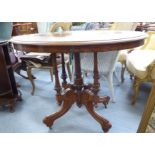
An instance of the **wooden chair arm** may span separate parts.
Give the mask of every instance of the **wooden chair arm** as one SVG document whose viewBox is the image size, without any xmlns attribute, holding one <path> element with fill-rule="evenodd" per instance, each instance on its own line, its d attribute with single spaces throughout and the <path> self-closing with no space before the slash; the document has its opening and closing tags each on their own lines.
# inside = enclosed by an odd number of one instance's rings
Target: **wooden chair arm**
<svg viewBox="0 0 155 155">
<path fill-rule="evenodd" d="M 155 60 L 147 67 L 147 71 L 148 75 L 147 73 L 147 79 L 152 80 L 153 80 L 152 77 L 152 72 L 155 68 Z"/>
</svg>

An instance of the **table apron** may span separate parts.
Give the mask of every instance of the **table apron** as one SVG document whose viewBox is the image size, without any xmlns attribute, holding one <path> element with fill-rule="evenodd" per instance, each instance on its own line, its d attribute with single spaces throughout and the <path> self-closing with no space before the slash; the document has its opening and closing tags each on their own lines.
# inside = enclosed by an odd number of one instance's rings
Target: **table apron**
<svg viewBox="0 0 155 155">
<path fill-rule="evenodd" d="M 53 45 L 35 45 L 23 44 L 13 43 L 15 49 L 18 50 L 28 52 L 39 52 L 44 53 L 42 52 L 51 53 L 62 53 L 79 52 L 101 52 L 114 51 L 126 49 L 129 49 L 141 46 L 144 44 L 144 39 L 139 40 L 133 41 L 118 43 L 106 43 L 102 44 L 86 45 Z"/>
</svg>

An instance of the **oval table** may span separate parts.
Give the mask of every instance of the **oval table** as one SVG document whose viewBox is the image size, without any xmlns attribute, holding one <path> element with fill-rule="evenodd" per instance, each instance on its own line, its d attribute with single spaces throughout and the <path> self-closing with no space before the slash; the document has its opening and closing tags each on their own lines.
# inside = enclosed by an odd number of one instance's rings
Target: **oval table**
<svg viewBox="0 0 155 155">
<path fill-rule="evenodd" d="M 103 52 L 114 51 L 133 48 L 143 45 L 144 41 L 147 36 L 144 32 L 126 31 L 114 31 L 96 30 L 91 31 L 71 31 L 50 33 L 25 35 L 13 37 L 10 41 L 13 43 L 15 49 L 28 52 L 48 52 L 53 54 L 52 59 L 54 69 L 55 77 L 55 82 L 56 98 L 59 104 L 63 106 L 61 108 L 59 111 L 44 118 L 43 122 L 49 127 L 51 127 L 54 121 L 66 113 L 71 107 L 75 102 L 78 107 L 85 106 L 87 110 L 96 121 L 99 122 L 104 132 L 108 132 L 112 125 L 108 120 L 101 116 L 96 113 L 94 109 L 94 103 L 102 103 L 106 106 L 108 103 L 110 98 L 107 96 L 103 96 L 101 97 L 97 95 L 99 88 L 99 78 L 97 58 L 97 52 Z M 84 84 L 83 79 L 81 75 L 80 54 L 80 53 L 84 52 L 94 52 L 94 83 L 90 85 Z M 67 78 L 65 68 L 64 62 L 64 58 L 63 53 L 73 53 L 75 62 L 75 76 L 73 84 L 67 83 L 66 78 Z M 59 81 L 57 65 L 56 64 L 56 54 L 61 52 L 62 60 L 62 77 L 63 81 L 61 86 Z M 64 88 L 62 92 L 62 87 Z"/>
</svg>

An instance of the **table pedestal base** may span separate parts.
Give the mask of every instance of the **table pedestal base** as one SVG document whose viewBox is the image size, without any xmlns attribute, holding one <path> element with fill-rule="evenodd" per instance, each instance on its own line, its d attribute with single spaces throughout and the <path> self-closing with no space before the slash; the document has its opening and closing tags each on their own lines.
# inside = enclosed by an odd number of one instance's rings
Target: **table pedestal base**
<svg viewBox="0 0 155 155">
<path fill-rule="evenodd" d="M 61 110 L 49 116 L 45 117 L 43 121 L 47 126 L 51 128 L 55 120 L 64 115 L 71 107 L 75 102 L 79 108 L 83 105 L 85 106 L 87 110 L 96 121 L 99 122 L 104 132 L 108 132 L 108 131 L 111 127 L 112 126 L 108 120 L 104 118 L 99 115 L 94 111 L 94 107 L 99 103 L 103 103 L 106 109 L 106 107 L 110 99 L 111 98 L 107 96 L 101 97 L 98 96 L 97 93 L 99 89 L 99 77 L 97 65 L 97 55 L 95 52 L 94 57 L 94 84 L 85 85 L 82 78 L 81 73 L 80 57 L 79 53 L 74 53 L 75 63 L 75 75 L 74 84 L 67 84 L 66 79 L 66 75 L 64 65 L 64 61 L 62 58 L 62 73 L 63 81 L 62 85 L 64 89 L 63 93 L 61 92 L 61 88 L 59 80 L 58 71 L 56 63 L 56 54 L 53 54 L 53 62 L 55 78 L 55 82 L 56 98 L 59 105 L 63 104 L 62 105 Z"/>
<path fill-rule="evenodd" d="M 83 91 L 78 92 L 78 91 L 71 88 L 67 88 L 69 89 L 66 89 L 63 95 L 59 96 L 59 103 L 62 103 L 62 105 L 61 109 L 57 112 L 44 118 L 43 122 L 49 127 L 51 128 L 55 120 L 64 115 L 71 107 L 74 103 L 77 103 L 77 106 L 80 107 L 83 105 L 85 106 L 87 110 L 96 121 L 99 122 L 104 132 L 108 132 L 108 131 L 111 127 L 112 126 L 109 121 L 97 114 L 94 110 L 94 103 L 102 103 L 105 105 L 107 105 L 109 101 L 110 98 L 107 96 L 103 97 L 99 97 L 99 96 L 93 94 L 90 90 L 86 89 L 81 90 Z"/>
</svg>

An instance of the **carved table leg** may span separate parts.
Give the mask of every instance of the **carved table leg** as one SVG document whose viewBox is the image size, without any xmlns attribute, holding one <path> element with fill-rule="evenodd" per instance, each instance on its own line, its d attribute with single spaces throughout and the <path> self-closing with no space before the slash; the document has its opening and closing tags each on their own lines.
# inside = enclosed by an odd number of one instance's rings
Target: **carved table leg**
<svg viewBox="0 0 155 155">
<path fill-rule="evenodd" d="M 100 87 L 99 78 L 98 64 L 97 52 L 94 52 L 94 75 L 93 79 L 94 77 L 93 91 L 96 96 L 98 92 Z M 94 102 L 95 106 L 96 108 L 97 106 L 97 102 Z"/>
<path fill-rule="evenodd" d="M 61 98 L 60 100 L 61 96 L 61 88 L 58 74 L 58 71 L 56 59 L 56 55 L 55 52 L 52 56 L 53 67 L 54 71 L 55 79 L 55 89 L 57 93 L 56 94 L 56 98 L 59 105 L 61 105 Z"/>
<path fill-rule="evenodd" d="M 97 52 L 94 52 L 94 78 L 93 76 L 94 80 L 93 91 L 96 95 L 98 92 L 100 87 L 99 78 L 98 64 Z"/>
<path fill-rule="evenodd" d="M 81 69 L 80 58 L 80 54 L 78 53 L 74 53 L 75 65 L 75 75 L 74 84 L 79 87 L 80 91 L 82 89 L 83 85 L 83 81 L 81 73 Z"/>
<path fill-rule="evenodd" d="M 94 99 L 94 94 L 89 91 L 90 90 L 85 90 L 84 92 L 83 90 L 82 99 L 84 105 L 85 105 L 87 110 L 95 120 L 99 122 L 104 132 L 108 132 L 108 131 L 112 126 L 108 120 L 104 118 L 97 114 L 94 110 L 94 103 L 93 105 Z M 105 100 L 107 103 L 106 99 Z"/>
<path fill-rule="evenodd" d="M 80 58 L 80 54 L 78 53 L 74 53 L 75 65 L 75 77 L 74 84 L 75 88 L 77 91 L 77 96 L 78 94 L 77 101 L 76 102 L 78 107 L 81 107 L 82 105 L 80 98 L 80 94 L 82 89 L 84 85 L 83 86 L 83 81 L 81 73 L 81 69 Z"/>
<path fill-rule="evenodd" d="M 61 54 L 62 68 L 62 73 L 61 77 L 63 80 L 62 85 L 65 89 L 67 85 L 67 80 L 66 82 L 67 76 L 65 66 L 64 54 L 62 52 Z"/>
<path fill-rule="evenodd" d="M 61 95 L 63 102 L 63 104 L 60 110 L 60 111 L 57 112 L 49 116 L 45 117 L 43 121 L 47 126 L 51 128 L 51 125 L 52 127 L 54 121 L 66 113 L 71 107 L 74 102 L 75 102 L 76 98 L 75 94 L 73 90 L 68 89 L 62 97 Z"/>
</svg>

